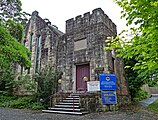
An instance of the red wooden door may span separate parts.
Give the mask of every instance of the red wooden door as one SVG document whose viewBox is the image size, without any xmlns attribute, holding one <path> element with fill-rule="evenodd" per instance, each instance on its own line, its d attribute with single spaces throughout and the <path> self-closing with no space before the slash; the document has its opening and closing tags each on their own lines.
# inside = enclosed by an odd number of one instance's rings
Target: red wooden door
<svg viewBox="0 0 158 120">
<path fill-rule="evenodd" d="M 77 91 L 87 91 L 87 85 L 86 81 L 83 80 L 83 77 L 87 77 L 89 81 L 90 77 L 90 69 L 89 64 L 84 64 L 86 65 L 77 65 L 76 68 L 76 79 L 77 83 L 76 81 L 76 87 Z"/>
</svg>

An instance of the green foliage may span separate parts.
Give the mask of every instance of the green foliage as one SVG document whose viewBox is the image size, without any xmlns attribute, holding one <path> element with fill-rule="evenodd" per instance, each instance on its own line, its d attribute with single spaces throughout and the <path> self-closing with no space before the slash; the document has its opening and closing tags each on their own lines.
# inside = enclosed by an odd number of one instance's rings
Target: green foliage
<svg viewBox="0 0 158 120">
<path fill-rule="evenodd" d="M 0 5 L 0 12 L 1 10 L 0 15 L 0 20 L 5 21 L 9 19 L 13 20 L 15 22 L 19 22 L 24 25 L 25 25 L 28 20 L 27 17 L 31 15 L 27 14 L 29 13 L 23 12 L 22 11 L 21 5 L 22 6 L 21 0 L 1 0 Z"/>
<path fill-rule="evenodd" d="M 23 32 L 24 30 L 21 24 L 14 19 L 14 21 L 10 19 L 8 19 L 6 18 L 10 18 L 9 15 L 9 14 L 13 14 L 12 13 L 17 15 L 16 13 L 20 12 L 21 8 L 20 9 L 21 4 L 19 0 L 14 0 L 10 1 L 6 0 L 3 0 L 0 4 L 1 4 L 0 9 L 4 10 L 2 14 L 8 14 L 8 16 L 3 15 L 3 17 L 2 18 L 6 20 L 5 22 L 0 20 L 0 70 L 11 68 L 10 67 L 12 63 L 17 63 L 25 67 L 30 67 L 31 65 L 29 57 L 30 57 L 30 53 L 29 50 L 22 45 L 21 46 L 21 42 L 23 37 Z M 15 8 L 15 13 L 12 11 L 6 13 L 7 10 L 11 10 Z M 8 5 L 5 10 L 3 7 L 6 7 L 4 6 Z M 7 7 L 12 7 L 14 8 L 7 9 Z M 12 3 L 12 6 L 10 6 L 10 3 Z M 15 6 L 18 6 L 17 9 Z M 14 14 L 13 17 L 15 17 Z M 18 5 L 19 2 L 19 7 Z"/>
<path fill-rule="evenodd" d="M 10 103 L 10 101 L 15 100 L 17 98 L 14 96 L 9 96 L 2 94 L 0 96 L 0 107 L 9 107 Z"/>
<path fill-rule="evenodd" d="M 145 0 L 115 0 L 116 3 L 123 8 L 122 15 L 122 17 L 125 17 L 127 21 L 127 25 L 131 25 L 134 24 L 138 26 L 139 27 L 131 28 L 130 31 L 131 35 L 131 39 L 125 40 L 118 39 L 114 41 L 117 42 L 117 46 L 120 42 L 122 47 L 123 45 L 123 49 L 118 51 L 124 58 L 132 58 L 134 55 L 137 62 L 134 67 L 134 69 L 138 71 L 140 77 L 148 78 L 149 73 L 150 74 L 157 73 L 158 69 L 158 46 L 158 33 L 158 23 L 157 19 L 158 13 L 158 2 L 154 0 L 149 0 L 151 1 Z"/>
<path fill-rule="evenodd" d="M 135 94 L 141 85 L 145 83 L 151 83 L 151 76 L 156 73 L 158 73 L 158 46 L 158 33 L 158 23 L 157 19 L 158 15 L 158 2 L 153 0 L 114 0 L 122 9 L 122 18 L 126 18 L 127 22 L 127 26 L 131 26 L 136 25 L 135 27 L 131 27 L 129 31 L 122 31 L 122 37 L 118 36 L 115 38 L 109 38 L 106 40 L 107 44 L 106 49 L 109 50 L 115 49 L 118 57 L 123 57 L 126 64 L 125 69 L 126 67 L 126 75 L 128 76 L 129 80 L 129 85 L 132 96 L 134 98 Z M 131 65 L 130 61 L 134 64 Z M 154 80 L 158 79 L 158 77 Z M 134 63 L 133 62 L 134 59 Z"/>
<path fill-rule="evenodd" d="M 141 89 L 137 91 L 134 98 L 133 97 L 133 101 L 139 101 L 147 98 L 148 93 L 145 91 Z"/>
<path fill-rule="evenodd" d="M 44 107 L 44 105 L 40 102 L 35 102 L 31 104 L 31 109 L 36 110 L 43 109 Z"/>
<path fill-rule="evenodd" d="M 156 80 L 150 80 L 148 83 L 149 87 L 158 87 L 158 81 Z"/>
<path fill-rule="evenodd" d="M 23 33 L 24 29 L 22 25 L 18 22 L 15 23 L 15 22 L 9 19 L 9 20 L 6 21 L 5 25 L 11 36 L 15 38 L 17 41 L 21 43 L 24 35 Z"/>
<path fill-rule="evenodd" d="M 14 96 L 12 96 L 0 95 L 0 101 L 3 102 L 8 102 L 12 100 L 15 100 L 17 98 Z"/>
<path fill-rule="evenodd" d="M 31 103 L 35 102 L 34 101 L 31 97 L 21 97 L 23 98 L 19 98 L 10 102 L 10 106 L 14 108 L 29 108 Z"/>
<path fill-rule="evenodd" d="M 144 84 L 144 80 L 143 79 L 139 79 L 137 71 L 136 71 L 132 69 L 136 63 L 137 61 L 133 58 L 131 59 L 124 59 L 124 64 L 125 66 L 129 66 L 131 67 L 126 67 L 125 70 L 126 75 L 128 79 L 129 90 L 131 95 L 132 100 L 136 97 L 137 91 L 139 91 L 141 86 Z"/>
<path fill-rule="evenodd" d="M 28 97 L 30 96 L 24 97 L 18 97 L 20 98 L 13 96 L 0 95 L 0 107 L 8 107 L 22 109 L 24 108 L 31 109 L 35 110 L 44 108 L 42 104 L 43 103 L 37 102 L 36 101 L 35 97 L 30 97 L 32 96 Z"/>
<path fill-rule="evenodd" d="M 15 74 L 13 71 L 15 65 L 17 64 L 22 66 L 26 68 L 28 68 L 31 66 L 30 57 L 30 51 L 21 44 L 22 43 L 24 27 L 19 23 L 25 24 L 27 20 L 26 21 L 25 15 L 27 14 L 23 13 L 22 12 L 21 5 L 22 5 L 20 0 L 2 0 L 0 3 L 0 47 L 0 90 L 8 94 L 12 94 L 13 91 L 14 81 L 13 81 L 16 75 Z"/>
<path fill-rule="evenodd" d="M 148 106 L 147 109 L 148 110 L 150 111 L 158 114 L 158 100 L 156 100 L 156 101 Z"/>
<path fill-rule="evenodd" d="M 33 78 L 37 83 L 37 97 L 39 100 L 42 99 L 44 104 L 47 106 L 48 104 L 49 106 L 49 99 L 50 95 L 56 92 L 57 90 L 57 80 L 60 78 L 61 74 L 61 73 L 57 71 L 52 67 L 48 67 L 48 66 L 38 72 L 34 75 L 33 74 Z"/>
<path fill-rule="evenodd" d="M 34 95 L 35 93 L 36 95 L 37 84 L 33 79 L 32 81 L 32 77 L 30 75 L 26 75 L 24 76 L 22 75 L 18 77 L 21 77 L 17 79 L 19 80 L 15 80 L 14 83 L 14 87 L 16 87 L 20 86 L 26 90 L 28 92 Z"/>
<path fill-rule="evenodd" d="M 2 0 L 0 3 L 0 8 L 1 12 L 0 16 L 2 19 L 5 18 L 16 18 L 17 20 L 17 17 L 21 14 L 19 13 L 22 9 L 21 10 L 21 5 L 22 5 L 20 0 Z"/>
<path fill-rule="evenodd" d="M 11 71 L 7 71 L 8 73 L 3 74 L 3 77 L 2 82 L 4 82 L 4 89 L 2 89 L 1 93 L 8 95 L 12 95 L 13 93 L 13 87 L 14 89 L 13 85 L 14 87 L 14 81 L 13 81 L 15 77 L 15 73 L 14 75 Z M 1 75 L 1 77 L 2 77 L 2 76 Z"/>
<path fill-rule="evenodd" d="M 12 83 L 14 79 L 12 71 L 13 66 L 13 62 L 15 65 L 16 63 L 22 66 L 29 67 L 31 66 L 30 57 L 30 53 L 28 49 L 26 48 L 21 44 L 14 38 L 13 38 L 5 27 L 1 22 L 0 24 L 0 75 L 0 83 L 3 82 L 5 82 L 7 84 L 12 84 Z"/>
</svg>

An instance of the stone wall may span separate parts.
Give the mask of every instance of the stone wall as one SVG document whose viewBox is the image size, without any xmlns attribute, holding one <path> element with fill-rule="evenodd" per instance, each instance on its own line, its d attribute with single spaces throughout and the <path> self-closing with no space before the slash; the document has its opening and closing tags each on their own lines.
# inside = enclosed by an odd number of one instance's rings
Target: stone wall
<svg viewBox="0 0 158 120">
<path fill-rule="evenodd" d="M 63 76 L 64 84 L 65 85 L 63 89 L 66 88 L 71 90 L 73 88 L 69 87 L 74 85 L 69 85 L 75 83 L 74 74 L 75 65 L 89 63 L 90 65 L 90 69 L 91 73 L 90 80 L 95 80 L 95 72 L 94 72 L 96 68 L 103 67 L 105 73 L 109 73 L 108 68 L 108 67 L 112 67 L 110 63 L 112 63 L 111 55 L 111 51 L 106 51 L 104 50 L 104 46 L 106 45 L 105 41 L 107 36 L 116 36 L 116 26 L 108 17 L 104 12 L 102 9 L 99 8 L 92 11 L 91 15 L 90 12 L 86 13 L 82 16 L 80 15 L 74 18 L 70 19 L 66 21 L 66 32 L 64 36 L 59 40 L 58 45 L 58 68 L 64 72 Z"/>
<path fill-rule="evenodd" d="M 44 67 L 47 65 L 54 67 L 56 67 L 57 50 L 57 46 L 59 39 L 60 36 L 64 34 L 58 30 L 54 26 L 53 27 L 49 21 L 46 21 L 39 16 L 37 11 L 34 11 L 32 14 L 32 16 L 27 25 L 25 31 L 25 36 L 24 43 L 25 43 L 27 48 L 30 49 L 30 46 L 32 46 L 32 54 L 31 56 L 32 66 L 30 69 L 30 74 L 36 73 L 34 72 L 39 69 Z M 38 45 L 40 46 L 39 51 L 39 58 L 37 58 L 37 49 Z M 38 44 L 37 42 L 39 38 L 40 40 L 40 42 Z M 31 40 L 32 38 L 32 42 L 31 44 Z M 38 67 L 36 66 L 38 63 Z M 37 64 L 35 63 L 38 62 Z"/>
</svg>

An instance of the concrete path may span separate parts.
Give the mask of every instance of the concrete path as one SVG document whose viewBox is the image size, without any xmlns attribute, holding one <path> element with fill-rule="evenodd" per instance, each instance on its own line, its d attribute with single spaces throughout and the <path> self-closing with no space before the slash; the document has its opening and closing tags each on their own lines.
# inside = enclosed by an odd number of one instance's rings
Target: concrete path
<svg viewBox="0 0 158 120">
<path fill-rule="evenodd" d="M 158 99 L 158 94 L 153 94 L 152 93 L 151 98 L 146 99 L 139 102 L 138 104 L 142 106 L 146 107 L 154 102 Z"/>
</svg>

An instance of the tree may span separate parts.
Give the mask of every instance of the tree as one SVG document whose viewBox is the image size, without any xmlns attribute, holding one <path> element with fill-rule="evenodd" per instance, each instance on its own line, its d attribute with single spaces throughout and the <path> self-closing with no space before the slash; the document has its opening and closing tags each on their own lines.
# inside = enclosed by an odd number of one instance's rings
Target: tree
<svg viewBox="0 0 158 120">
<path fill-rule="evenodd" d="M 116 42 L 120 42 L 123 46 L 124 48 L 121 50 L 123 51 L 119 51 L 124 58 L 132 58 L 134 55 L 136 58 L 137 62 L 133 68 L 139 70 L 139 75 L 142 77 L 147 77 L 146 74 L 152 74 L 158 71 L 158 45 L 158 20 L 157 21 L 158 15 L 158 1 L 152 0 L 126 0 L 115 0 L 116 3 L 123 8 L 122 15 L 122 17 L 125 17 L 127 21 L 127 25 L 131 25 L 134 24 L 138 26 L 136 29 L 136 27 L 130 29 L 133 37 L 132 37 L 130 41 L 121 41 L 123 42 L 118 41 Z"/>
<path fill-rule="evenodd" d="M 1 0 L 0 3 L 0 85 L 3 85 L 3 87 L 5 82 L 6 91 L 7 90 L 11 91 L 13 84 L 13 79 L 15 78 L 15 74 L 13 72 L 13 66 L 14 64 L 18 64 L 26 68 L 28 68 L 31 66 L 30 57 L 30 51 L 21 44 L 22 42 L 24 29 L 22 25 L 20 24 L 23 23 L 23 25 L 26 21 L 27 20 L 23 18 L 22 14 L 21 4 L 20 0 Z"/>
<path fill-rule="evenodd" d="M 2 23 L 0 23 L 0 81 L 3 81 L 9 78 L 10 76 L 12 80 L 13 78 L 11 77 L 12 71 L 12 66 L 13 68 L 12 64 L 14 63 L 18 63 L 18 64 L 26 67 L 30 67 L 31 66 L 30 59 L 30 51 L 26 48 L 13 37 L 12 37 L 8 31 Z"/>
<path fill-rule="evenodd" d="M 20 16 L 20 12 L 22 9 L 21 10 L 21 5 L 22 5 L 20 0 L 1 0 L 0 5 L 0 11 L 1 11 L 0 16 L 3 20 L 10 19 L 12 18 L 16 20 L 18 19 L 16 18 Z"/>
<path fill-rule="evenodd" d="M 22 12 L 22 7 L 21 9 L 22 4 L 20 0 L 1 0 L 0 3 L 0 17 L 2 21 L 7 21 L 9 19 L 13 20 L 14 22 L 18 22 L 24 25 L 25 25 L 28 20 L 28 19 L 27 17 L 31 15 L 25 12 Z"/>
<path fill-rule="evenodd" d="M 157 21 L 158 15 L 158 1 L 152 0 L 114 0 L 122 9 L 122 18 L 126 18 L 127 22 L 127 26 L 131 27 L 130 29 L 127 33 L 127 35 L 122 37 L 118 36 L 115 38 L 111 38 L 105 41 L 108 42 L 108 43 L 106 47 L 107 49 L 111 49 L 116 48 L 117 55 L 123 57 L 126 64 L 126 73 L 128 76 L 130 80 L 130 85 L 138 85 L 135 90 L 139 89 L 140 88 L 142 84 L 150 82 L 149 81 L 150 77 L 154 74 L 158 72 L 158 42 L 158 19 Z M 135 78 L 130 74 L 131 72 L 136 75 Z M 131 63 L 133 60 L 134 60 L 134 62 L 132 66 Z M 134 27 L 130 26 L 137 25 Z M 122 32 L 125 33 L 125 30 Z"/>
</svg>

